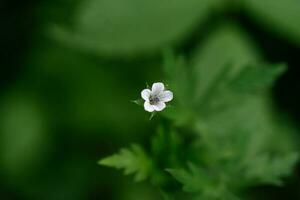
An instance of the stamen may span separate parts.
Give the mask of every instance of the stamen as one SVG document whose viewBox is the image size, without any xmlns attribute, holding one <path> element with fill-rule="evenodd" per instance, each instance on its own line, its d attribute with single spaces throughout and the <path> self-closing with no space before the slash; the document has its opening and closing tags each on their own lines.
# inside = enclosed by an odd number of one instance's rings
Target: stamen
<svg viewBox="0 0 300 200">
<path fill-rule="evenodd" d="M 151 105 L 155 105 L 155 104 L 159 103 L 160 99 L 155 95 L 154 96 L 150 96 L 149 99 L 149 101 Z"/>
</svg>

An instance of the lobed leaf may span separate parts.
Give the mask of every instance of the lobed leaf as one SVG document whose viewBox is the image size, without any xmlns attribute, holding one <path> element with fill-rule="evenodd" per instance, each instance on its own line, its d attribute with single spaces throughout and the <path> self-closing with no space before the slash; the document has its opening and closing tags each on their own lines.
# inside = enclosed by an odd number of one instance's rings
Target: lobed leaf
<svg viewBox="0 0 300 200">
<path fill-rule="evenodd" d="M 134 178 L 136 182 L 137 181 L 141 181 L 145 180 L 149 176 L 151 169 L 151 161 L 147 156 L 142 148 L 138 145 L 133 144 L 130 148 L 126 149 L 126 148 L 121 149 L 119 153 L 102 159 L 98 162 L 100 165 L 117 168 L 118 169 L 124 169 L 124 174 L 127 175 L 131 174 L 135 174 Z"/>
</svg>

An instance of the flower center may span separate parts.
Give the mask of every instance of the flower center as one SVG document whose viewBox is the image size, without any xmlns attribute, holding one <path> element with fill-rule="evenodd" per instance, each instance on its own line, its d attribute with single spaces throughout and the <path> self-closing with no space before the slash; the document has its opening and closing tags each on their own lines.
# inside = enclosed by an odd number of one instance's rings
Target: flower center
<svg viewBox="0 0 300 200">
<path fill-rule="evenodd" d="M 155 105 L 155 104 L 159 103 L 160 99 L 155 95 L 154 96 L 150 96 L 149 99 L 149 101 L 151 105 Z"/>
</svg>

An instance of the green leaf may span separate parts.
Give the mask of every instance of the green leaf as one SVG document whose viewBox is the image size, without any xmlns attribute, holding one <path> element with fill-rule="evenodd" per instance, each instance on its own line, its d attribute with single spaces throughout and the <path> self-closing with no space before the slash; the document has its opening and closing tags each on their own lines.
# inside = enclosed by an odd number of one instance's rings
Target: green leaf
<svg viewBox="0 0 300 200">
<path fill-rule="evenodd" d="M 285 71 L 286 67 L 284 64 L 265 64 L 258 63 L 254 64 L 248 64 L 242 65 L 239 71 L 232 73 L 233 69 L 231 65 L 225 66 L 218 76 L 217 76 L 212 84 L 211 89 L 203 98 L 200 103 L 199 110 L 203 113 L 213 113 L 225 109 L 231 109 L 231 107 L 236 107 L 236 105 L 246 101 L 250 98 L 256 98 L 252 95 L 261 95 L 271 89 L 271 88 L 279 76 Z"/>
<path fill-rule="evenodd" d="M 180 137 L 179 136 L 175 131 L 171 130 L 167 130 L 161 127 L 159 127 L 159 128 L 156 135 L 152 138 L 151 145 L 151 151 L 157 160 L 159 159 L 165 163 L 170 166 L 171 165 L 173 166 L 178 164 L 179 160 L 181 144 L 182 142 Z M 165 156 L 168 155 L 168 157 Z"/>
<path fill-rule="evenodd" d="M 152 52 L 178 42 L 184 38 L 188 34 L 197 26 L 201 25 L 208 17 L 214 8 L 222 0 L 173 0 L 172 2 L 157 0 L 88 0 L 80 5 L 77 11 L 78 15 L 75 21 L 75 27 L 73 32 L 62 27 L 53 27 L 52 32 L 56 38 L 68 44 L 102 55 L 124 55 L 145 52 Z"/>
<path fill-rule="evenodd" d="M 185 56 L 176 56 L 173 52 L 169 51 L 165 51 L 167 52 L 164 52 L 164 60 L 163 67 L 165 74 L 167 80 L 171 88 L 170 88 L 176 96 L 175 102 L 179 105 L 190 106 L 190 102 L 186 101 L 186 97 L 189 96 L 189 98 L 193 98 L 193 92 L 195 85 L 195 77 L 194 77 L 192 72 L 192 68 L 188 63 L 184 57 Z"/>
<path fill-rule="evenodd" d="M 144 151 L 140 146 L 136 145 L 132 145 L 131 147 L 127 149 L 125 148 L 121 149 L 119 153 L 105 158 L 100 160 L 98 163 L 105 166 L 112 167 L 119 169 L 124 169 L 124 171 L 125 175 L 134 174 L 136 175 L 134 177 L 135 181 L 141 181 L 145 180 L 149 176 L 151 169 L 151 162 Z"/>
<path fill-rule="evenodd" d="M 160 186 L 163 191 L 168 193 L 170 187 L 173 183 L 173 180 L 165 170 L 167 168 L 174 167 L 179 167 L 185 164 L 188 158 L 186 154 L 187 148 L 182 146 L 183 140 L 175 130 L 171 130 L 166 128 L 160 125 L 157 132 L 152 138 L 151 143 L 151 157 L 153 161 L 153 167 L 154 169 L 152 174 L 151 181 L 154 185 Z"/>
<path fill-rule="evenodd" d="M 229 109 L 242 102 L 243 102 L 252 97 L 246 95 L 246 94 L 266 92 L 273 84 L 279 75 L 281 75 L 284 71 L 286 67 L 282 64 L 271 65 L 261 63 L 261 58 L 251 40 L 243 32 L 232 25 L 228 25 L 220 28 L 211 35 L 194 54 L 193 63 L 193 73 L 196 84 L 194 99 L 189 97 L 189 101 L 192 99 L 194 106 L 201 115 L 214 114 L 215 111 L 225 109 Z"/>
<path fill-rule="evenodd" d="M 277 79 L 286 69 L 287 68 L 285 64 L 248 64 L 250 65 L 246 65 L 231 81 L 231 82 L 229 87 L 233 88 L 239 92 L 256 92 L 262 90 L 266 91 L 266 89 L 270 89 L 270 87 L 272 87 L 274 83 Z"/>
<path fill-rule="evenodd" d="M 165 109 L 162 113 L 165 117 L 173 121 L 174 124 L 178 126 L 185 124 L 193 118 L 193 114 L 191 113 L 192 101 L 189 101 L 194 98 L 195 88 L 195 78 L 192 72 L 192 65 L 191 67 L 183 56 L 177 56 L 171 51 L 169 50 L 164 52 L 164 58 L 163 69 L 165 73 L 166 79 L 170 86 L 170 90 L 175 94 L 175 97 L 168 109 Z"/>
<path fill-rule="evenodd" d="M 200 46 L 193 54 L 191 62 L 186 62 L 182 56 L 175 56 L 169 50 L 165 54 L 164 70 L 170 83 L 171 88 L 176 96 L 173 103 L 175 108 L 171 108 L 165 111 L 164 114 L 167 118 L 173 119 L 176 125 L 187 123 L 194 121 L 196 108 L 203 114 L 208 110 L 208 104 L 216 104 L 211 100 L 221 98 L 223 99 L 227 98 L 227 103 L 232 101 L 234 99 L 233 95 L 229 95 L 223 89 L 225 84 L 229 84 L 229 78 L 233 79 L 234 76 L 248 64 L 260 60 L 257 50 L 247 35 L 232 24 L 228 24 L 220 27 L 211 34 Z M 217 98 L 216 94 L 220 94 Z"/>
<path fill-rule="evenodd" d="M 215 92 L 215 88 L 216 82 L 221 81 L 217 79 L 223 78 L 224 73 L 228 73 L 228 77 L 238 72 L 248 64 L 260 60 L 260 56 L 257 49 L 253 44 L 253 41 L 242 31 L 237 28 L 233 25 L 227 25 L 221 27 L 217 30 L 212 33 L 196 51 L 193 55 L 192 63 L 193 69 L 193 74 L 197 77 L 196 82 L 196 92 L 194 102 L 195 104 L 199 104 L 199 102 L 203 101 L 210 92 Z M 229 67 L 230 71 L 227 71 Z"/>
<path fill-rule="evenodd" d="M 194 193 L 196 195 L 194 199 L 199 199 L 215 200 L 219 199 L 226 200 L 237 200 L 238 198 L 233 192 L 233 191 L 228 188 L 227 189 L 226 180 L 218 179 L 218 174 L 210 172 L 209 170 L 205 170 L 204 168 L 198 167 L 193 164 L 189 163 L 189 167 L 188 170 L 184 169 L 168 169 L 167 171 L 179 182 L 183 185 L 183 191 Z"/>
<path fill-rule="evenodd" d="M 245 171 L 245 174 L 248 181 L 248 185 L 260 183 L 263 184 L 272 184 L 281 186 L 283 183 L 281 179 L 281 177 L 289 176 L 298 160 L 299 156 L 297 152 L 292 152 L 288 154 L 281 157 L 273 157 L 269 155 L 264 154 L 256 157 L 249 162 L 247 167 Z"/>
<path fill-rule="evenodd" d="M 287 120 L 275 113 L 270 100 L 263 95 L 258 96 L 249 96 L 233 106 L 229 104 L 224 103 L 225 108 L 217 110 L 201 119 L 201 125 L 198 131 L 201 137 L 202 145 L 202 160 L 209 166 L 218 168 L 224 173 L 229 175 L 230 184 L 234 185 L 233 188 L 238 188 L 242 186 L 256 185 L 264 183 L 271 184 L 280 184 L 282 178 L 288 175 L 291 171 L 298 159 L 297 155 L 295 154 L 296 146 L 294 139 L 294 132 L 295 127 L 291 124 L 287 125 Z"/>
<path fill-rule="evenodd" d="M 251 17 L 253 17 L 257 22 L 261 24 L 263 28 L 270 28 L 276 32 L 280 35 L 285 37 L 291 41 L 296 43 L 300 46 L 300 28 L 299 24 L 300 16 L 300 5 L 299 1 L 295 0 L 262 0 L 264 1 L 258 0 L 243 0 L 244 9 L 250 13 Z"/>
<path fill-rule="evenodd" d="M 297 159 L 295 153 L 295 143 L 293 139 L 294 127 L 291 123 L 287 125 L 288 119 L 284 118 L 275 111 L 269 93 L 277 78 L 283 73 L 286 68 L 284 64 L 264 64 L 260 62 L 261 59 L 251 41 L 240 31 L 232 26 L 227 26 L 221 28 L 205 41 L 200 48 L 194 55 L 193 64 L 193 73 L 196 77 L 196 91 L 193 108 L 187 107 L 183 108 L 194 115 L 192 124 L 199 135 L 198 147 L 194 150 L 199 152 L 199 160 L 202 165 L 196 170 L 192 168 L 188 170 L 171 171 L 177 180 L 183 184 L 185 191 L 200 193 L 218 199 L 223 199 L 217 195 L 227 196 L 230 200 L 233 193 L 239 193 L 241 185 L 256 185 L 264 183 L 273 184 L 278 184 L 283 177 L 289 174 Z M 262 160 L 259 155 L 273 155 Z M 202 186 L 211 184 L 212 189 Z M 203 173 L 203 167 L 208 170 Z M 248 173 L 252 176 L 243 176 Z M 214 174 L 213 178 L 208 174 Z M 188 119 L 186 123 L 191 123 Z"/>
<path fill-rule="evenodd" d="M 189 165 L 189 170 L 181 169 L 168 169 L 167 171 L 178 181 L 183 184 L 183 190 L 187 192 L 202 192 L 207 188 L 211 187 L 211 186 L 216 184 L 212 182 L 214 181 L 213 180 L 204 169 L 199 168 L 192 164 Z"/>
</svg>

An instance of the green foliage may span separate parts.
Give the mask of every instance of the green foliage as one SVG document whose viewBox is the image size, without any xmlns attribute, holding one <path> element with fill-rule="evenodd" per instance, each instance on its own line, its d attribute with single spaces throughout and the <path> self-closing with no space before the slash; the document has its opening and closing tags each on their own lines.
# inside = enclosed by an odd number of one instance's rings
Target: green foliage
<svg viewBox="0 0 300 200">
<path fill-rule="evenodd" d="M 267 184 L 282 185 L 283 183 L 280 177 L 289 175 L 289 173 L 298 160 L 298 154 L 294 152 L 292 152 L 288 154 L 281 157 L 274 157 L 271 155 L 263 155 L 257 156 L 250 162 L 245 171 L 245 176 L 251 181 L 247 184 L 258 184 L 256 183 Z"/>
<path fill-rule="evenodd" d="M 218 80 L 218 78 L 224 78 L 222 73 L 235 73 L 242 68 L 247 64 L 254 62 L 260 59 L 260 57 L 256 47 L 253 44 L 250 38 L 242 31 L 232 25 L 228 25 L 220 28 L 212 33 L 195 52 L 192 59 L 193 72 L 197 78 L 196 83 L 196 89 L 197 87 L 195 102 L 196 104 L 202 99 L 211 91 L 215 92 L 214 88 L 212 88 Z M 229 66 L 231 72 L 226 71 Z"/>
<path fill-rule="evenodd" d="M 294 168 L 299 162 L 299 132 L 289 115 L 299 117 L 298 70 L 299 61 L 297 57 L 300 43 L 300 0 L 83 0 L 48 0 L 27 2 L 20 6 L 12 1 L 4 0 L 2 13 L 4 21 L 1 31 L 4 39 L 1 63 L 0 110 L 0 195 L 9 199 L 75 200 L 100 198 L 130 200 L 157 200 L 161 194 L 164 200 L 212 200 L 261 199 L 254 197 L 260 192 L 263 199 L 274 199 L 274 192 L 277 199 L 298 199 L 299 169 L 293 174 Z M 140 97 L 140 92 L 145 86 L 145 82 L 151 83 L 162 81 L 174 94 L 174 98 L 162 112 L 154 112 L 150 118 L 143 108 L 143 99 L 134 102 L 140 107 L 129 101 Z M 133 145 L 99 161 L 100 167 L 94 164 L 100 154 L 110 151 L 112 146 L 116 147 L 134 141 L 142 141 L 144 145 Z M 110 171 L 102 166 L 120 169 L 140 183 L 129 182 L 121 176 L 116 179 L 111 177 Z M 284 78 L 276 82 L 283 73 Z M 287 183 L 284 189 L 277 189 Z"/>
<path fill-rule="evenodd" d="M 249 12 L 252 17 L 257 20 L 258 23 L 261 23 L 261 25 L 266 25 L 280 35 L 285 37 L 287 39 L 300 45 L 300 28 L 299 24 L 300 16 L 300 10 L 299 1 L 295 0 L 263 0 L 265 1 L 257 0 L 242 0 L 243 4 L 245 10 Z"/>
<path fill-rule="evenodd" d="M 200 195 L 196 195 L 193 199 L 198 200 L 196 199 L 217 200 L 215 199 L 222 200 L 237 200 L 238 198 L 227 189 L 225 183 L 226 180 L 220 181 L 219 180 L 219 183 L 214 174 L 210 174 L 210 172 L 206 170 L 196 166 L 190 163 L 189 166 L 189 170 L 180 169 L 178 170 L 175 169 L 167 171 L 178 181 L 183 184 L 183 190 L 187 192 L 194 193 L 200 193 Z"/>
<path fill-rule="evenodd" d="M 173 44 L 181 40 L 193 29 L 200 23 L 201 24 L 208 18 L 216 4 L 222 2 L 219 0 L 173 0 L 172 2 L 157 0 L 88 0 L 78 6 L 77 17 L 74 21 L 75 26 L 74 31 L 66 30 L 66 28 L 56 27 L 53 31 L 56 38 L 68 44 L 87 50 L 96 54 L 109 55 L 121 55 L 134 54 L 142 52 L 152 52 L 156 50 L 164 48 L 166 45 Z"/>
<path fill-rule="evenodd" d="M 124 148 L 120 150 L 121 151 L 117 154 L 110 156 L 99 161 L 99 165 L 100 164 L 105 166 L 114 167 L 118 169 L 124 169 L 124 173 L 127 175 L 131 174 L 135 174 L 135 175 L 134 179 L 137 181 L 141 181 L 146 179 L 149 175 L 151 168 L 151 162 L 147 156 L 142 148 L 138 145 L 133 145 L 128 149 Z"/>
<path fill-rule="evenodd" d="M 182 57 L 176 57 L 170 52 L 166 52 L 165 56 L 164 71 L 175 97 L 172 107 L 163 112 L 164 116 L 170 120 L 176 128 L 159 130 L 157 134 L 152 141 L 152 149 L 150 155 L 152 171 L 150 181 L 164 190 L 165 194 L 172 193 L 175 187 L 166 187 L 172 185 L 172 180 L 165 175 L 166 169 L 176 180 L 182 184 L 184 192 L 193 193 L 196 199 L 228 200 L 239 199 L 243 190 L 249 187 L 264 184 L 281 185 L 282 178 L 289 175 L 298 159 L 293 138 L 294 128 L 292 124 L 287 125 L 287 120 L 276 112 L 270 97 L 270 91 L 278 78 L 286 69 L 285 64 L 267 64 L 262 61 L 251 41 L 243 32 L 231 25 L 227 25 L 217 30 L 194 52 L 192 61 L 188 62 Z M 173 131 L 178 130 L 182 134 L 180 138 Z"/>
<path fill-rule="evenodd" d="M 167 170 L 172 176 L 181 183 L 183 184 L 183 190 L 187 192 L 201 192 L 206 193 L 210 191 L 208 190 L 213 190 L 217 189 L 215 188 L 214 177 L 209 174 L 206 170 L 199 167 L 199 168 L 194 165 L 190 163 L 189 166 L 189 171 L 182 169 L 171 169 Z"/>
<path fill-rule="evenodd" d="M 193 165 L 189 166 L 191 172 L 181 169 L 177 170 L 169 170 L 172 175 L 185 186 L 183 190 L 202 193 L 207 199 L 232 199 L 242 188 L 264 183 L 271 184 L 279 184 L 282 176 L 288 175 L 297 160 L 297 155 L 290 135 L 294 130 L 284 127 L 285 119 L 276 117 L 277 113 L 273 113 L 267 90 L 271 88 L 278 76 L 284 72 L 285 65 L 268 65 L 259 63 L 249 47 L 246 46 L 247 42 L 232 29 L 226 28 L 209 40 L 202 48 L 199 61 L 196 65 L 197 72 L 203 74 L 196 77 L 196 82 L 206 85 L 198 89 L 194 109 L 189 111 L 194 115 L 192 123 L 187 125 L 194 127 L 196 132 L 199 136 L 197 150 L 200 154 L 198 160 L 193 161 L 203 166 L 198 169 Z M 224 49 L 226 42 L 231 47 L 215 61 L 212 57 L 216 55 L 217 49 Z M 236 52 L 243 53 L 242 59 L 233 59 Z M 293 148 L 287 149 L 282 148 L 288 144 Z M 205 59 L 211 68 L 208 68 Z"/>
<path fill-rule="evenodd" d="M 125 149 L 126 148 L 121 149 L 119 153 L 105 158 L 100 160 L 99 164 L 104 166 L 113 167 L 119 169 L 124 169 L 125 175 L 131 174 L 135 174 L 135 180 L 140 181 L 148 179 L 154 184 L 162 188 L 169 187 L 170 177 L 165 171 L 166 168 L 173 167 L 180 167 L 186 160 L 181 156 L 185 156 L 184 152 L 182 149 L 182 140 L 175 131 L 168 132 L 165 128 L 161 127 L 158 130 L 156 135 L 152 138 L 151 145 L 151 151 L 147 154 L 139 145 L 132 145 L 131 148 Z"/>
<path fill-rule="evenodd" d="M 246 92 L 257 91 L 261 90 L 270 89 L 276 80 L 278 76 L 279 76 L 286 70 L 286 66 L 283 64 L 271 65 L 261 64 L 263 65 L 256 64 L 254 65 L 249 65 L 244 68 L 231 80 L 231 84 L 230 86 L 231 88 L 235 88 L 240 92 Z"/>
<path fill-rule="evenodd" d="M 173 186 L 170 186 L 170 176 L 166 173 L 165 169 L 176 166 L 178 167 L 183 166 L 187 159 L 186 156 L 187 149 L 184 149 L 183 142 L 184 144 L 183 138 L 179 137 L 178 133 L 173 130 L 168 130 L 160 126 L 155 136 L 153 136 L 151 143 L 151 157 L 153 161 L 153 165 L 154 169 L 152 176 L 152 183 L 162 188 L 163 190 L 167 188 Z"/>
</svg>

